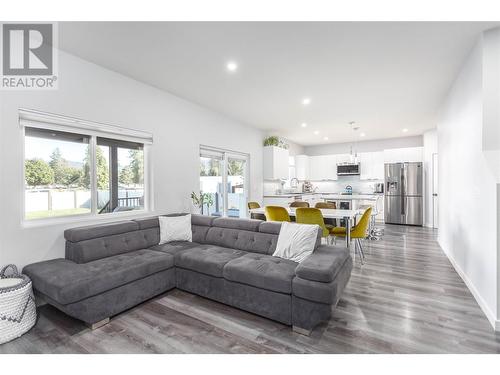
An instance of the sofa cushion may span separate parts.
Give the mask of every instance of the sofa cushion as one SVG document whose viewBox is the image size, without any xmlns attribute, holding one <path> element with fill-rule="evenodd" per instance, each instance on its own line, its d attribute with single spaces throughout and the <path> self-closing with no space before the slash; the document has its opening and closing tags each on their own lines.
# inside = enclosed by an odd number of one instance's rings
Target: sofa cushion
<svg viewBox="0 0 500 375">
<path fill-rule="evenodd" d="M 174 267 L 173 255 L 147 249 L 143 249 L 82 264 L 78 264 L 66 259 L 56 259 L 32 264 L 25 267 L 23 272 L 31 278 L 36 289 L 62 305 L 76 302 L 159 272 Z"/>
<path fill-rule="evenodd" d="M 131 221 L 123 221 L 114 223 L 93 225 L 91 226 L 80 227 L 64 230 L 64 238 L 69 241 L 76 242 L 98 238 L 107 236 L 116 235 L 129 232 L 138 230 L 139 226 L 137 222 Z"/>
<path fill-rule="evenodd" d="M 338 272 L 350 256 L 349 250 L 343 246 L 334 246 L 336 247 L 322 245 L 318 248 L 297 267 L 296 274 L 302 279 L 327 283 L 333 281 L 336 277 Z"/>
<path fill-rule="evenodd" d="M 157 245 L 150 247 L 151 250 L 158 251 L 170 254 L 174 256 L 178 253 L 185 250 L 200 246 L 200 244 L 195 242 L 181 241 L 172 241 L 174 242 L 164 243 L 166 244 Z"/>
<path fill-rule="evenodd" d="M 246 219 L 223 217 L 214 219 L 211 226 L 216 227 L 241 230 L 250 231 L 254 231 L 254 232 L 258 231 L 259 225 L 263 222 L 260 220 L 250 219 Z"/>
<path fill-rule="evenodd" d="M 246 253 L 242 251 L 228 248 L 204 244 L 177 253 L 175 257 L 175 265 L 182 268 L 217 277 L 222 277 L 225 264 L 231 260 L 245 255 Z"/>
<path fill-rule="evenodd" d="M 215 219 L 216 219 L 216 217 L 203 215 L 197 214 L 192 214 L 191 219 L 192 225 L 203 226 L 210 227 Z"/>
<path fill-rule="evenodd" d="M 293 295 L 306 300 L 327 304 L 335 304 L 338 300 L 341 294 L 350 278 L 353 263 L 351 257 L 348 257 L 345 262 L 341 266 L 332 281 L 328 282 L 321 282 L 303 279 L 297 276 L 293 279 L 292 284 Z"/>
<path fill-rule="evenodd" d="M 278 238 L 276 235 L 243 230 L 232 229 L 217 227 L 211 227 L 208 231 L 206 237 L 206 243 L 219 246 L 257 253 L 266 254 L 270 255 L 275 251 Z"/>
<path fill-rule="evenodd" d="M 112 235 L 75 242 L 67 241 L 65 255 L 66 259 L 71 260 L 77 263 L 85 263 L 112 256 L 137 250 L 148 248 L 159 243 L 159 232 L 158 228 L 148 228 L 150 229 L 137 230 L 120 234 Z"/>
<path fill-rule="evenodd" d="M 271 256 L 252 253 L 249 253 L 241 257 L 232 260 L 225 265 L 223 275 L 226 280 L 233 281 L 268 290 L 284 293 L 291 294 L 292 288 L 292 281 L 295 276 L 295 270 L 297 263 L 292 261 Z"/>
</svg>

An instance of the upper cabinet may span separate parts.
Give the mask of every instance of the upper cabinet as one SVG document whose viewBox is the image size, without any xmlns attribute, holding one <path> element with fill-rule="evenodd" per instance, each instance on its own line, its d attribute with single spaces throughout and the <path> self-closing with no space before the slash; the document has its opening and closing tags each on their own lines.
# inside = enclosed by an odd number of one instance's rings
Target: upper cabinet
<svg viewBox="0 0 500 375">
<path fill-rule="evenodd" d="M 263 159 L 264 163 L 263 168 L 263 176 L 265 180 L 289 179 L 289 150 L 274 146 L 265 146 L 264 149 Z"/>
<path fill-rule="evenodd" d="M 299 180 L 308 180 L 309 178 L 309 156 L 305 155 L 296 155 L 295 158 L 295 170 L 296 178 Z"/>
<path fill-rule="evenodd" d="M 360 180 L 384 180 L 384 152 L 380 152 L 373 152 L 361 153 L 359 154 L 360 170 Z"/>
<path fill-rule="evenodd" d="M 384 150 L 384 162 L 387 163 L 410 162 L 423 162 L 423 147 L 409 147 L 411 148 L 406 148 L 388 149 Z"/>
<path fill-rule="evenodd" d="M 349 154 L 337 154 L 335 155 L 336 159 L 336 164 L 349 163 L 351 163 L 351 155 Z"/>
<path fill-rule="evenodd" d="M 312 181 L 320 181 L 335 180 L 337 179 L 336 166 L 337 161 L 335 155 L 321 155 L 319 156 L 313 156 L 309 157 L 309 179 Z"/>
</svg>

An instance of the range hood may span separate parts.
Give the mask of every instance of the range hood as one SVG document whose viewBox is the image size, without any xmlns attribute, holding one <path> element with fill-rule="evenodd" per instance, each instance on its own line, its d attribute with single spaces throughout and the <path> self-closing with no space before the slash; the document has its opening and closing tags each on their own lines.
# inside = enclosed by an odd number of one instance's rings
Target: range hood
<svg viewBox="0 0 500 375">
<path fill-rule="evenodd" d="M 337 164 L 337 175 L 339 176 L 360 175 L 360 164 L 358 163 L 343 163 L 341 164 Z"/>
</svg>

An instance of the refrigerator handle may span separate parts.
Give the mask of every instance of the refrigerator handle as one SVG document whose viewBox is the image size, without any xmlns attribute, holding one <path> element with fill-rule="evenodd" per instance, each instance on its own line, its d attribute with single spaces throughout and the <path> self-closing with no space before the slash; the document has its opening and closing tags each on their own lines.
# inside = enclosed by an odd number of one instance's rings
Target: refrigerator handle
<svg viewBox="0 0 500 375">
<path fill-rule="evenodd" d="M 404 215 L 406 214 L 405 209 L 405 182 L 404 177 L 405 179 L 404 167 L 402 167 L 401 170 L 400 174 L 401 188 L 401 214 Z"/>
</svg>

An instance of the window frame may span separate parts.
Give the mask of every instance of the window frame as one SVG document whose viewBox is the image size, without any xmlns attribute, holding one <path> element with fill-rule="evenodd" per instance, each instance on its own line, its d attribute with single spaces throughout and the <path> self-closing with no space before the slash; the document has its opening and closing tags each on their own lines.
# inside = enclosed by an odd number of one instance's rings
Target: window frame
<svg viewBox="0 0 500 375">
<path fill-rule="evenodd" d="M 199 144 L 199 152 L 198 161 L 200 157 L 213 157 L 220 158 L 222 167 L 222 185 L 227 186 L 228 177 L 227 166 L 228 159 L 232 158 L 235 159 L 244 160 L 246 164 L 245 169 L 244 181 L 245 185 L 245 199 L 247 204 L 250 200 L 251 183 L 250 176 L 250 172 L 251 154 L 232 150 L 215 147 L 203 144 Z M 223 217 L 228 217 L 227 213 L 228 209 L 228 195 L 226 190 L 223 195 Z M 200 176 L 198 176 L 199 181 Z"/>
<path fill-rule="evenodd" d="M 30 110 L 19 109 L 19 118 L 20 134 L 22 155 L 21 162 L 21 187 L 22 185 L 21 223 L 23 227 L 58 224 L 71 222 L 88 221 L 109 221 L 114 218 L 140 217 L 154 210 L 153 201 L 152 181 L 150 167 L 150 156 L 153 137 L 150 133 L 120 127 L 73 118 Z M 89 136 L 90 174 L 91 211 L 87 213 L 66 215 L 35 219 L 27 219 L 26 214 L 25 149 L 26 127 L 38 128 L 46 130 L 61 131 Z M 142 209 L 118 212 L 99 213 L 97 207 L 97 180 L 96 159 L 97 137 L 119 141 L 139 143 L 143 145 L 144 165 L 144 205 Z"/>
</svg>

